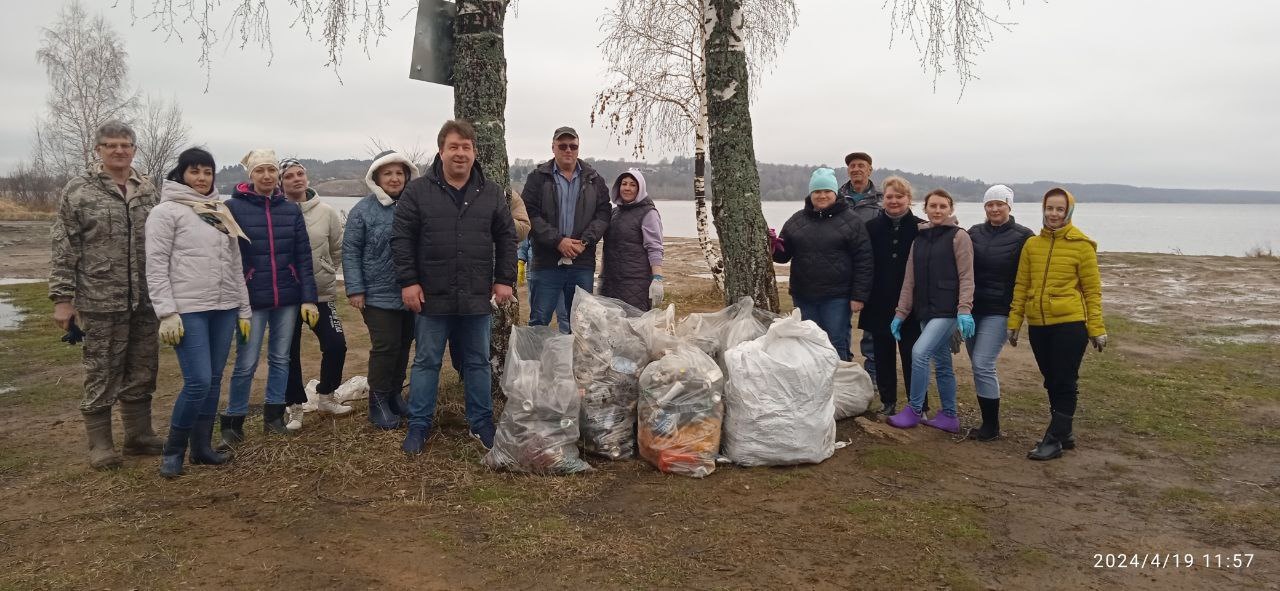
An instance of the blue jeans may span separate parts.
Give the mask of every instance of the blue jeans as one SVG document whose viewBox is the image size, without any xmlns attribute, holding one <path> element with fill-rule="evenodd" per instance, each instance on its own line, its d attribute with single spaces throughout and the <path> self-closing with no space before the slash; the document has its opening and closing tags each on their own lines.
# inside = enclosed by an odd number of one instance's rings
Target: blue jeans
<svg viewBox="0 0 1280 591">
<path fill-rule="evenodd" d="M 232 375 L 226 414 L 232 416 L 243 416 L 247 414 L 251 385 L 257 367 L 265 332 L 270 332 L 267 356 L 268 360 L 268 372 L 265 396 L 265 404 L 284 404 L 289 371 L 289 357 L 293 331 L 299 319 L 299 305 L 268 309 L 254 310 L 251 319 L 251 331 L 246 343 L 238 344 L 235 365 Z"/>
<path fill-rule="evenodd" d="M 238 313 L 237 309 L 181 313 L 184 335 L 175 350 L 183 378 L 183 386 L 175 402 L 171 417 L 170 428 L 188 430 L 192 428 L 197 416 L 211 416 L 216 414 L 223 372 L 230 353 L 230 347 L 236 328 Z"/>
<path fill-rule="evenodd" d="M 957 326 L 957 318 L 935 318 L 922 323 L 921 333 L 912 351 L 912 376 L 908 402 L 915 411 L 922 412 L 929 383 L 930 362 L 934 365 L 941 404 L 941 412 L 949 416 L 956 416 L 956 394 L 957 386 L 951 359 L 950 339 Z"/>
<path fill-rule="evenodd" d="M 555 311 L 555 316 L 560 334 L 571 334 L 571 322 L 569 313 L 562 294 L 557 294 L 558 302 Z M 537 289 L 537 272 L 529 266 L 526 270 L 526 278 L 530 295 Z"/>
<path fill-rule="evenodd" d="M 461 356 L 466 418 L 472 432 L 479 432 L 480 428 L 492 424 L 491 376 L 492 370 L 489 364 L 490 330 L 491 315 L 419 315 L 416 320 L 416 353 L 410 377 L 409 422 L 410 427 L 432 427 L 439 388 L 439 377 L 446 343 L 451 341 L 455 348 L 451 354 Z"/>
<path fill-rule="evenodd" d="M 553 268 L 540 267 L 533 272 L 536 279 L 529 279 L 530 303 L 530 326 L 549 325 L 552 314 L 556 312 L 561 332 L 567 335 L 570 331 L 569 314 L 572 309 L 575 287 L 580 287 L 589 293 L 593 291 L 594 271 L 590 269 L 581 269 L 564 266 L 558 266 Z"/>
<path fill-rule="evenodd" d="M 823 329 L 838 355 L 844 361 L 851 361 L 850 343 L 851 339 L 851 323 L 852 313 L 849 299 L 845 297 L 808 299 L 793 296 L 793 301 L 796 307 L 800 309 L 802 319 L 814 321 L 819 327 Z"/>
<path fill-rule="evenodd" d="M 971 360 L 974 382 L 978 397 L 992 399 L 1000 399 L 1000 388 L 996 368 L 997 358 L 1006 340 L 1007 332 L 1007 315 L 974 315 L 976 328 L 974 336 L 966 340 L 966 347 Z"/>
</svg>

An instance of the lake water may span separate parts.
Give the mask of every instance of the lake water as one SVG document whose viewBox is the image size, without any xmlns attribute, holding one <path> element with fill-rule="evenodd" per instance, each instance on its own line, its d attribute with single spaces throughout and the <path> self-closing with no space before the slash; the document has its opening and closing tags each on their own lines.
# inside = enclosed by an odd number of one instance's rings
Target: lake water
<svg viewBox="0 0 1280 591">
<path fill-rule="evenodd" d="M 1256 246 L 1280 251 L 1280 204 L 1207 204 L 1089 203 L 1078 206 L 1074 218 L 1075 224 L 1097 242 L 1101 251 L 1171 253 L 1191 255 L 1218 255 L 1241 256 Z M 693 201 L 656 201 L 662 214 L 665 234 L 674 237 L 696 237 Z M 769 225 L 778 229 L 803 203 L 770 201 L 762 204 Z M 957 204 L 957 215 L 963 227 L 982 222 L 985 218 L 981 203 L 963 202 Z M 1041 225 L 1037 204 L 1014 204 L 1014 214 L 1020 223 L 1038 231 Z M 321 197 L 325 201 L 344 211 L 348 210 L 360 199 L 353 197 Z M 915 213 L 923 216 L 918 205 Z"/>
</svg>

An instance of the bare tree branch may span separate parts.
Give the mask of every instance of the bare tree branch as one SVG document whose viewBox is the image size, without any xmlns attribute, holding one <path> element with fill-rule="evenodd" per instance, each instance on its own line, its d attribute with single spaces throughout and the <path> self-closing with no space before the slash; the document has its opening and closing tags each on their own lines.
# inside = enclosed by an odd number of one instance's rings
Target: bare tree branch
<svg viewBox="0 0 1280 591">
<path fill-rule="evenodd" d="M 135 167 L 150 177 L 153 183 L 159 184 L 165 173 L 176 164 L 177 156 L 189 142 L 190 127 L 185 122 L 181 106 L 173 99 L 167 101 L 163 98 L 149 95 L 143 103 L 135 129 L 137 136 L 137 151 L 135 159 Z"/>
<path fill-rule="evenodd" d="M 886 0 L 885 6 L 889 8 L 892 29 L 891 46 L 899 34 L 907 35 L 920 53 L 921 70 L 932 73 L 934 91 L 940 78 L 946 71 L 949 60 L 960 83 L 960 96 L 970 81 L 979 79 L 972 68 L 978 56 L 993 38 L 993 28 L 1008 30 L 1016 23 L 1004 21 L 987 9 L 986 0 Z M 1004 0 L 1005 7 L 1012 10 L 1012 0 Z"/>
</svg>

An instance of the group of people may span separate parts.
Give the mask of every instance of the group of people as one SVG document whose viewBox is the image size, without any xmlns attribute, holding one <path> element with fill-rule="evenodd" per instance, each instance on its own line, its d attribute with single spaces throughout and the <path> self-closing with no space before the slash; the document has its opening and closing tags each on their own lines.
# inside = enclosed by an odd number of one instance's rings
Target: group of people
<svg viewBox="0 0 1280 591">
<path fill-rule="evenodd" d="M 83 328 L 85 379 L 81 410 L 85 419 L 91 467 L 105 470 L 122 464 L 112 436 L 112 408 L 120 401 L 125 454 L 161 456 L 160 474 L 168 479 L 183 475 L 184 464 L 223 464 L 243 439 L 252 383 L 266 339 L 268 367 L 262 412 L 264 434 L 285 434 L 302 429 L 306 395 L 301 366 L 302 323 L 317 336 L 321 354 L 315 406 L 319 412 L 344 416 L 354 409 L 335 401 L 348 350 L 336 302 L 340 269 L 349 303 L 360 312 L 369 331 L 369 422 L 381 429 L 408 428 L 401 448 L 409 454 L 421 453 L 432 432 L 441 365 L 446 345 L 463 380 L 469 434 L 487 449 L 493 442 L 490 349 L 492 309 L 515 298 L 518 244 L 527 238 L 531 325 L 548 324 L 559 306 L 561 330 L 570 329 L 565 312 L 577 287 L 594 291 L 597 243 L 604 241 L 600 292 L 646 309 L 663 301 L 661 220 L 638 170 L 624 172 L 609 186 L 579 155 L 577 131 L 563 126 L 553 133 L 553 158 L 530 174 L 521 196 L 487 179 L 476 158 L 476 132 L 467 121 L 445 122 L 437 137 L 439 153 L 425 172 L 396 151 L 383 152 L 370 165 L 365 181 L 371 191 L 343 218 L 310 188 L 305 165 L 293 158 L 278 160 L 272 149 L 254 149 L 240 161 L 250 178 L 225 199 L 216 189 L 214 156 L 199 147 L 182 152 L 158 189 L 132 166 L 137 134 L 125 123 L 110 121 L 97 130 L 94 149 L 101 162 L 66 185 L 52 228 L 52 268 L 48 287 L 56 322 L 69 333 Z M 164 439 L 151 426 L 160 342 L 173 347 L 184 379 Z M 237 345 L 227 404 L 218 416 L 221 381 L 234 339 Z M 213 445 L 214 422 L 219 426 L 220 443 Z M 402 397 L 408 372 L 409 398 Z"/>
<path fill-rule="evenodd" d="M 851 317 L 857 313 L 865 366 L 875 382 L 888 424 L 903 429 L 923 424 L 954 434 L 961 430 L 956 410 L 956 380 L 952 365 L 953 341 L 962 340 L 970 356 L 982 421 L 967 437 L 988 442 L 1000 437 L 999 409 L 1000 389 L 995 363 L 1005 342 L 1016 347 L 1024 321 L 1029 327 L 1029 340 L 1049 398 L 1050 420 L 1046 433 L 1027 456 L 1034 460 L 1051 460 L 1076 446 L 1072 423 L 1077 403 L 1079 366 L 1090 343 L 1100 353 L 1107 344 L 1095 243 L 1071 223 L 1076 199 L 1064 188 L 1053 188 L 1041 198 L 1042 228 L 1038 234 L 1016 222 L 1012 214 L 1014 192 L 1005 185 L 993 185 L 984 196 L 985 221 L 966 230 L 959 227 L 952 195 L 940 188 L 924 195 L 924 220 L 912 213 L 913 189 L 908 181 L 895 175 L 883 180 L 883 191 L 871 181 L 872 158 L 859 151 L 845 157 L 850 181 L 838 187 L 833 169 L 821 168 L 813 172 L 804 206 L 769 241 L 774 262 L 791 264 L 790 293 L 803 318 L 821 325 L 839 356 L 851 362 Z M 942 408 L 930 419 L 927 396 L 932 365 Z M 896 356 L 900 358 L 908 403 L 898 410 Z"/>
</svg>

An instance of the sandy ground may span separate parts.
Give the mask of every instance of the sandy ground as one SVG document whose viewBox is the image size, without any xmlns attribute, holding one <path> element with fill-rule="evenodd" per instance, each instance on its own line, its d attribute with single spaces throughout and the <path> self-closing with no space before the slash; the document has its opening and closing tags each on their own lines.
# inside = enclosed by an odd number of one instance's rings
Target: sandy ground
<svg viewBox="0 0 1280 591">
<path fill-rule="evenodd" d="M 59 362 L 31 366 L 21 383 L 56 394 L 22 404 L 0 399 L 0 589 L 280 587 L 349 589 L 632 588 L 815 589 L 1280 589 L 1280 448 L 1273 432 L 1280 423 L 1280 398 L 1230 399 L 1206 413 L 1177 419 L 1199 424 L 1236 416 L 1248 427 L 1214 439 L 1213 456 L 1124 422 L 1126 387 L 1172 395 L 1163 404 L 1205 408 L 1177 396 L 1216 397 L 1179 368 L 1182 359 L 1212 369 L 1216 349 L 1161 342 L 1142 333 L 1173 328 L 1227 351 L 1280 344 L 1280 263 L 1274 260 L 1109 253 L 1102 258 L 1108 313 L 1131 321 L 1116 324 L 1109 353 L 1087 356 L 1079 449 L 1060 461 L 1040 464 L 1021 459 L 1044 425 L 1043 393 L 1028 346 L 1006 350 L 1001 359 L 1005 440 L 974 444 L 924 428 L 902 433 L 866 419 L 841 421 L 837 436 L 851 445 L 818 466 L 765 469 L 722 468 L 704 481 L 664 476 L 642 462 L 595 462 L 596 473 L 562 480 L 493 473 L 478 465 L 479 454 L 465 440 L 455 376 L 447 375 L 440 431 L 422 458 L 407 460 L 397 450 L 400 434 L 372 431 L 362 415 L 338 421 L 310 417 L 303 436 L 273 441 L 250 429 L 250 443 L 232 465 L 221 469 L 196 467 L 175 483 L 158 479 L 153 458 L 131 458 L 118 473 L 96 473 L 83 466 L 83 426 L 75 407 L 81 373 L 72 350 L 53 351 Z M 0 277 L 44 277 L 47 271 L 47 223 L 0 223 Z M 694 240 L 669 242 L 666 275 L 685 312 L 717 307 Z M 1116 554 L 1193 554 L 1196 566 L 1123 568 L 1097 564 Z M 344 307 L 350 349 L 346 375 L 365 373 L 368 340 L 357 313 Z M 162 429 L 181 378 L 171 353 L 164 352 L 155 414 Z M 1118 383 L 1097 369 L 1117 360 L 1152 367 L 1151 383 Z M 976 414 L 966 357 L 957 356 L 962 418 L 972 424 Z M 1239 387 L 1276 383 L 1278 364 L 1241 376 Z M 1202 566 L 1240 553 L 1252 554 L 1249 568 Z M 0 356 L 19 364 L 26 354 L 8 349 L 0 332 Z M 304 359 L 316 360 L 315 339 L 304 339 Z M 1274 347 L 1260 350 L 1280 362 Z"/>
</svg>

